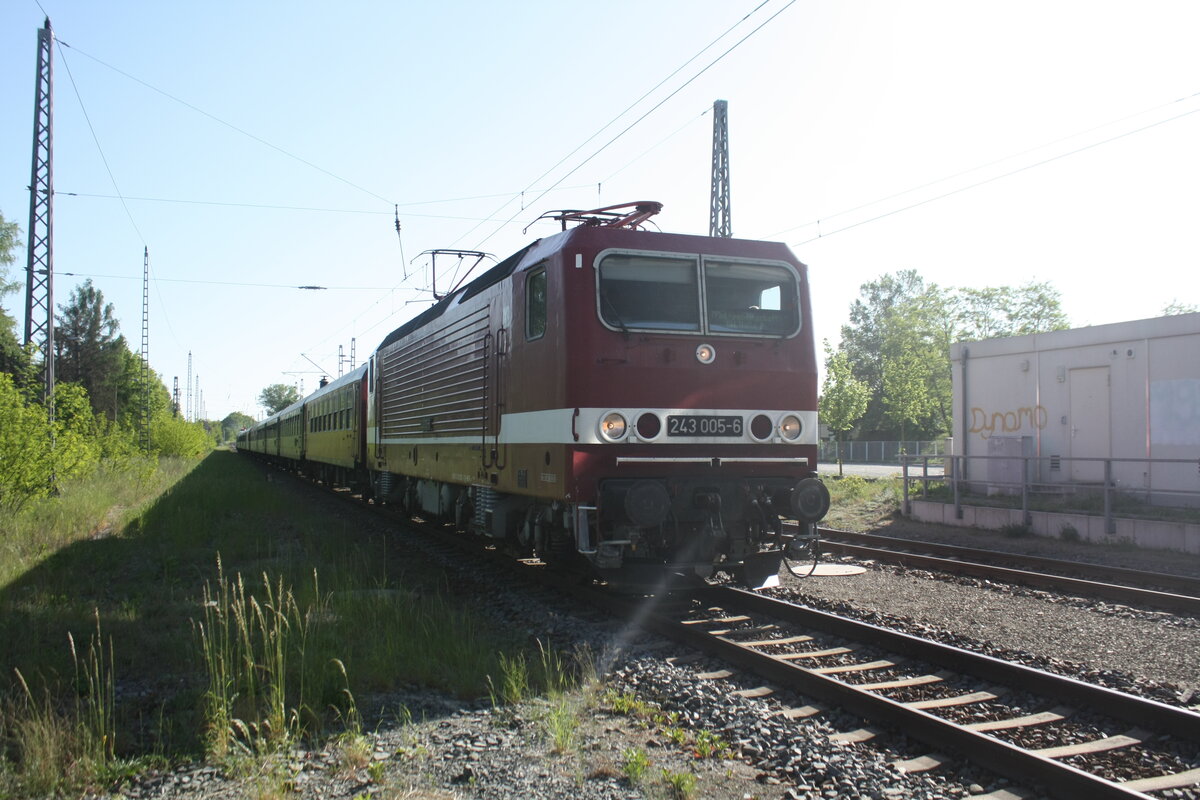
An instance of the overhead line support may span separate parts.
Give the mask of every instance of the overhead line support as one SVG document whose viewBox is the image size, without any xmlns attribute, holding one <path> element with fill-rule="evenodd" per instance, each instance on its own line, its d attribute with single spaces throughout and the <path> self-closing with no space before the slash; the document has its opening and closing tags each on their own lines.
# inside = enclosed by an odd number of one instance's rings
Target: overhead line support
<svg viewBox="0 0 1200 800">
<path fill-rule="evenodd" d="M 52 421 L 54 417 L 54 351 L 53 258 L 53 118 L 52 49 L 54 37 L 48 16 L 43 27 L 38 30 L 37 69 L 36 73 L 32 163 L 31 168 L 28 238 L 24 345 L 35 345 L 41 351 L 43 396 Z"/>
<path fill-rule="evenodd" d="M 731 217 L 729 151 L 727 108 L 727 100 L 716 100 L 714 104 L 710 217 L 709 236 L 728 238 L 732 236 Z"/>
</svg>

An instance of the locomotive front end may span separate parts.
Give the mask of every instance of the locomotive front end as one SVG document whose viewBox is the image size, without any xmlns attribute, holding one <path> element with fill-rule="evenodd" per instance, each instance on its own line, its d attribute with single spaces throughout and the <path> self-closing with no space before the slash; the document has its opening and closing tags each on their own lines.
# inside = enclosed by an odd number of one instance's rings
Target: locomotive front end
<svg viewBox="0 0 1200 800">
<path fill-rule="evenodd" d="M 805 269 L 781 244 L 628 231 L 592 234 L 595 249 L 580 256 L 593 269 L 577 271 L 569 339 L 572 371 L 568 384 L 577 400 L 573 476 L 581 502 L 575 526 L 578 550 L 608 581 L 639 587 L 660 583 L 664 575 L 708 578 L 719 571 L 755 588 L 776 582 L 787 539 L 782 520 L 793 519 L 810 532 L 828 509 L 828 494 L 816 476 L 817 442 L 816 374 Z"/>
</svg>

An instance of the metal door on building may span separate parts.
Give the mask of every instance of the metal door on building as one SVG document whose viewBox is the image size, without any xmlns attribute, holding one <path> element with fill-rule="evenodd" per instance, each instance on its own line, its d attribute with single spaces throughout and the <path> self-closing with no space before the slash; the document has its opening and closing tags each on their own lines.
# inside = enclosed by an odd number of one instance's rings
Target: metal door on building
<svg viewBox="0 0 1200 800">
<path fill-rule="evenodd" d="M 1099 483 L 1104 481 L 1104 462 L 1078 459 L 1101 459 L 1111 457 L 1111 437 L 1109 367 L 1070 369 L 1070 409 L 1069 426 L 1071 466 L 1070 473 L 1072 482 Z"/>
</svg>

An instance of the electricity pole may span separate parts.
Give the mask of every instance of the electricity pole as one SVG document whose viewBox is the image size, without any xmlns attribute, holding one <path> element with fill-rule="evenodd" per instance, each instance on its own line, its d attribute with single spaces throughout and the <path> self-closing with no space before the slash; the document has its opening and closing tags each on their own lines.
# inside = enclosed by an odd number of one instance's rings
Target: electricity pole
<svg viewBox="0 0 1200 800">
<path fill-rule="evenodd" d="M 141 422 L 141 439 L 143 448 L 148 452 L 150 448 L 150 421 L 151 375 L 149 364 L 149 265 L 148 246 L 144 251 L 142 315 L 141 368 L 142 395 Z"/>
<path fill-rule="evenodd" d="M 731 220 L 729 153 L 727 110 L 727 100 L 716 100 L 714 104 L 711 194 L 709 236 L 728 238 L 732 236 Z"/>
<path fill-rule="evenodd" d="M 31 192 L 29 217 L 24 344 L 39 347 L 43 360 L 42 371 L 44 399 L 52 422 L 54 418 L 54 317 L 53 294 L 53 154 L 52 49 L 54 38 L 48 16 L 43 28 L 38 30 L 38 51 L 35 93 L 33 148 L 30 187 Z"/>
</svg>

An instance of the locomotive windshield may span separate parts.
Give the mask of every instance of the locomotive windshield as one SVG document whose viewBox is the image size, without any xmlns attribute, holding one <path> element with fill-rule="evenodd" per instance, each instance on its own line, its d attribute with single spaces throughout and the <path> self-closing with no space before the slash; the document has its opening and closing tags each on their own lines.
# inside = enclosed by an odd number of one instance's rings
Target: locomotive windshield
<svg viewBox="0 0 1200 800">
<path fill-rule="evenodd" d="M 599 312 L 602 320 L 611 327 L 621 330 L 633 329 L 788 337 L 799 329 L 798 281 L 795 272 L 781 264 L 739 261 L 728 259 L 649 255 L 637 253 L 609 253 L 599 262 Z"/>
</svg>

